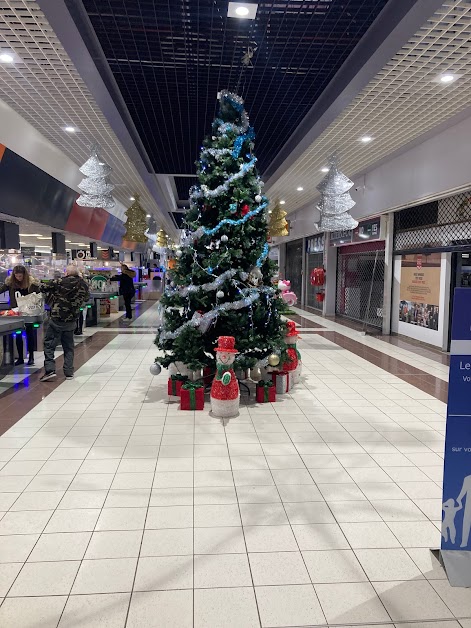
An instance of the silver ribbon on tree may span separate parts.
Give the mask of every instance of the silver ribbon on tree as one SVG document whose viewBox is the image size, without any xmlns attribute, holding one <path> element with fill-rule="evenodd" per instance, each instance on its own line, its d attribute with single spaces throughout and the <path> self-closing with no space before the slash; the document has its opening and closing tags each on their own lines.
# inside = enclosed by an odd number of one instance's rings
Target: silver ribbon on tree
<svg viewBox="0 0 471 628">
<path fill-rule="evenodd" d="M 351 180 L 338 170 L 338 160 L 336 155 L 329 157 L 329 172 L 317 187 L 322 196 L 317 208 L 321 215 L 320 222 L 316 224 L 317 228 L 321 231 L 330 232 L 340 230 L 353 229 L 358 226 L 358 222 L 350 215 L 349 210 L 356 204 L 348 192 L 354 184 Z"/>
</svg>

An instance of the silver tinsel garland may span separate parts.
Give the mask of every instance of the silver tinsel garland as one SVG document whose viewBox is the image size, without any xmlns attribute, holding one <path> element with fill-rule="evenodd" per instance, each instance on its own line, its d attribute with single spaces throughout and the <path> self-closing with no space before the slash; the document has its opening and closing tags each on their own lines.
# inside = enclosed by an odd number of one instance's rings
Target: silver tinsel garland
<svg viewBox="0 0 471 628">
<path fill-rule="evenodd" d="M 199 328 L 202 333 L 206 332 L 212 322 L 218 317 L 221 312 L 237 310 L 250 306 L 259 299 L 261 293 L 266 293 L 272 297 L 275 293 L 275 289 L 268 287 L 263 287 L 259 289 L 250 289 L 242 290 L 243 298 L 237 301 L 224 303 L 209 311 L 202 315 L 197 312 L 193 314 L 192 318 L 172 332 L 167 331 L 163 325 L 158 335 L 161 341 L 177 338 L 185 328 L 190 327 Z"/>
</svg>

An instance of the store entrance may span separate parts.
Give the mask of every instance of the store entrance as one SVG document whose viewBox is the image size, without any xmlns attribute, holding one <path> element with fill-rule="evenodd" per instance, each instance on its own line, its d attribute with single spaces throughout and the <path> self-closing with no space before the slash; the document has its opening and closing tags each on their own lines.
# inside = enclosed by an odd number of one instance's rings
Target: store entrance
<svg viewBox="0 0 471 628">
<path fill-rule="evenodd" d="M 302 298 L 302 282 L 303 250 L 303 240 L 299 239 L 292 242 L 287 242 L 286 249 L 285 278 L 291 282 L 291 290 L 296 294 L 299 304 L 301 304 Z"/>
<path fill-rule="evenodd" d="M 460 252 L 456 252 L 452 254 L 452 268 L 451 279 L 450 302 L 450 308 L 449 321 L 451 321 L 453 313 L 454 291 L 456 287 L 462 287 L 471 288 L 471 246 L 468 251 Z M 448 350 L 450 350 L 451 340 L 451 323 L 448 330 Z"/>
</svg>

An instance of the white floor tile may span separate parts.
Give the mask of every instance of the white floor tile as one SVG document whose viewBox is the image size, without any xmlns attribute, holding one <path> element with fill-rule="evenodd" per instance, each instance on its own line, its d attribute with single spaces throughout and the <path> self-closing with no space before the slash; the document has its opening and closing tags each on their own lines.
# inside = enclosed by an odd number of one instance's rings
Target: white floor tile
<svg viewBox="0 0 471 628">
<path fill-rule="evenodd" d="M 256 587 L 256 595 L 261 621 L 263 627 L 284 627 L 290 625 L 317 625 L 325 623 L 325 618 L 323 614 L 317 597 L 311 585 Z"/>
<path fill-rule="evenodd" d="M 301 584 L 310 583 L 310 579 L 300 552 L 273 552 L 269 553 L 249 553 L 250 565 L 255 586 L 263 585 L 290 584 Z"/>
<path fill-rule="evenodd" d="M 67 600 L 67 596 L 47 596 L 43 597 L 29 597 L 7 598 L 0 607 L 0 625 L 7 627 L 11 626 L 17 628 L 33 628 L 36 626 L 43 628 L 56 628 Z"/>
<path fill-rule="evenodd" d="M 130 593 L 114 593 L 116 594 L 76 595 L 69 596 L 58 628 L 77 628 L 77 626 L 106 626 L 106 628 L 124 628 L 129 605 Z"/>
<path fill-rule="evenodd" d="M 131 592 L 136 568 L 137 558 L 118 558 L 111 559 L 83 560 L 73 586 L 72 594 L 87 594 Z"/>
<path fill-rule="evenodd" d="M 80 561 L 65 561 L 61 562 L 42 562 L 26 563 L 18 576 L 9 592 L 9 597 L 48 596 L 51 595 L 67 595 L 70 591 L 80 565 Z"/>
<path fill-rule="evenodd" d="M 126 628 L 161 628 L 164 626 L 170 628 L 193 628 L 193 592 L 190 590 L 170 590 L 166 591 L 134 592 L 132 596 Z"/>
<path fill-rule="evenodd" d="M 208 628 L 213 625 L 222 628 L 260 628 L 254 591 L 252 587 L 241 587 L 239 588 L 219 588 L 195 590 L 194 602 L 195 606 L 194 613 L 194 628 Z"/>
</svg>

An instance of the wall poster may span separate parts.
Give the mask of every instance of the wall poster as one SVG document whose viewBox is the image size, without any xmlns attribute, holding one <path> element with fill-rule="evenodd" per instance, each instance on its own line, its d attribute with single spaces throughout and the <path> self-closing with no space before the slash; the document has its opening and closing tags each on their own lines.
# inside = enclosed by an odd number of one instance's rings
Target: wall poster
<svg viewBox="0 0 471 628">
<path fill-rule="evenodd" d="M 399 316 L 398 321 L 437 331 L 439 328 L 440 279 L 441 269 L 441 253 L 433 253 L 428 255 L 418 254 L 402 255 L 401 270 Z"/>
</svg>

